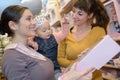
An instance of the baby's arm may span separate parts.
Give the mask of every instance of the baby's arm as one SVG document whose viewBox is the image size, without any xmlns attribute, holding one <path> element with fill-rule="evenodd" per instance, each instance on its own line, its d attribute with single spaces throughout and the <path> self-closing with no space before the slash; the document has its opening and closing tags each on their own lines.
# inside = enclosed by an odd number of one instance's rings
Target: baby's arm
<svg viewBox="0 0 120 80">
<path fill-rule="evenodd" d="M 34 37 L 29 37 L 27 43 L 27 45 L 31 47 L 35 50 L 38 50 L 38 46 L 37 42 L 34 41 Z"/>
<path fill-rule="evenodd" d="M 61 23 L 61 30 L 59 32 L 55 33 L 53 33 L 54 36 L 58 44 L 61 40 L 62 40 L 67 36 L 69 32 L 69 28 L 70 26 L 69 22 L 67 18 L 65 18 L 65 15 Z"/>
</svg>

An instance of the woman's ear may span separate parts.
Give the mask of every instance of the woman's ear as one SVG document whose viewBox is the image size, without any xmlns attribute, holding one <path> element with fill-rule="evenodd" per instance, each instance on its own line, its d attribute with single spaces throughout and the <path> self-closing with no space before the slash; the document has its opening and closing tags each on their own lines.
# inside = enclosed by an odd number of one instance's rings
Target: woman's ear
<svg viewBox="0 0 120 80">
<path fill-rule="evenodd" d="M 92 12 L 88 17 L 89 19 L 90 24 L 96 23 L 96 19 L 94 17 Z"/>
<path fill-rule="evenodd" d="M 12 21 L 11 22 L 10 20 L 8 24 L 11 30 L 16 30 L 17 28 L 16 23 Z"/>
<path fill-rule="evenodd" d="M 93 13 L 92 13 L 87 17 L 90 19 L 94 18 L 93 17 Z"/>
</svg>

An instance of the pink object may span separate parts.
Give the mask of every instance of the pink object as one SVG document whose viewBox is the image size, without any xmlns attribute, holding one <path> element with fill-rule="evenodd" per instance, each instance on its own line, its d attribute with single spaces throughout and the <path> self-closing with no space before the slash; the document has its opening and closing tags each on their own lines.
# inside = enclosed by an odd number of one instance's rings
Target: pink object
<svg viewBox="0 0 120 80">
<path fill-rule="evenodd" d="M 120 47 L 110 36 L 106 35 L 101 41 L 97 43 L 97 45 L 92 48 L 88 53 L 82 55 L 84 56 L 82 58 L 79 62 L 79 63 L 76 68 L 78 71 L 82 71 L 86 70 L 91 67 L 96 67 L 94 68 L 99 69 L 103 66 L 110 60 L 119 52 L 120 52 Z M 92 73 L 91 71 L 90 74 Z"/>
</svg>

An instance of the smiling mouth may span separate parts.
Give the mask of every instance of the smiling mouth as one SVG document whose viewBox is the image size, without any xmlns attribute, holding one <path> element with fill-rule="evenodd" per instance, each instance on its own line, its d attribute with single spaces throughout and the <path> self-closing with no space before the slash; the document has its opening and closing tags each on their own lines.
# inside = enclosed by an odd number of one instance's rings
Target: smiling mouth
<svg viewBox="0 0 120 80">
<path fill-rule="evenodd" d="M 49 37 L 51 35 L 46 35 Z"/>
<path fill-rule="evenodd" d="M 47 37 L 50 37 L 50 35 L 47 35 Z"/>
<path fill-rule="evenodd" d="M 36 30 L 36 28 L 35 27 L 31 27 L 28 29 L 32 30 Z"/>
<path fill-rule="evenodd" d="M 81 21 L 79 20 L 73 20 L 76 21 Z"/>
</svg>

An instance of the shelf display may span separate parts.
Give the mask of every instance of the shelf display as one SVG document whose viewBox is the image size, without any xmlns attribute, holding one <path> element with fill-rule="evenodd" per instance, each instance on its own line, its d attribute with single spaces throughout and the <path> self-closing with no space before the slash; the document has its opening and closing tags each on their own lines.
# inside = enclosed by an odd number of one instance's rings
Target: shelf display
<svg viewBox="0 0 120 80">
<path fill-rule="evenodd" d="M 48 16 L 46 16 L 49 21 L 51 26 L 56 26 L 57 23 L 61 23 L 58 21 L 61 21 L 61 17 L 59 11 L 58 12 L 59 8 L 58 7 L 54 7 L 50 10 L 49 14 L 46 15 Z"/>
<path fill-rule="evenodd" d="M 51 19 L 51 25 L 54 26 L 54 24 L 60 21 L 61 21 L 61 17 L 59 12 L 59 8 L 55 7 L 51 10 L 51 17 L 52 21 Z"/>
<path fill-rule="evenodd" d="M 77 0 L 61 0 L 63 1 L 65 1 L 63 3 L 65 4 L 62 4 L 60 8 L 60 12 L 61 16 L 64 14 L 65 14 L 69 13 L 72 9 L 73 5 Z M 61 2 L 62 1 L 60 0 L 60 5 L 61 3 Z"/>
<path fill-rule="evenodd" d="M 119 80 L 120 78 L 120 68 L 115 67 L 114 65 L 107 64 L 102 68 L 101 72 L 102 70 L 102 75 L 105 79 L 110 80 Z"/>
<path fill-rule="evenodd" d="M 70 5 L 72 5 L 74 0 L 62 0 L 62 5 L 60 1 L 61 6 L 60 4 L 61 8 L 60 6 L 60 11 L 61 15 L 68 13 L 70 10 L 71 12 L 72 6 Z"/>
<path fill-rule="evenodd" d="M 0 80 L 6 80 L 3 74 L 2 75 L 1 64 L 2 58 L 4 51 L 4 47 L 8 45 L 10 42 L 10 37 L 8 37 L 8 34 L 2 35 L 0 33 Z"/>
<path fill-rule="evenodd" d="M 2 35 L 0 33 L 0 54 L 4 53 L 3 52 L 4 47 L 8 45 L 10 42 L 10 37 L 8 37 L 8 34 Z"/>
<path fill-rule="evenodd" d="M 51 26 L 56 27 L 58 25 L 60 25 L 61 19 L 64 14 L 68 14 L 72 9 L 72 5 L 77 1 L 75 0 L 60 0 L 56 3 L 57 7 L 55 6 L 48 12 L 46 16 L 50 22 Z"/>
<path fill-rule="evenodd" d="M 110 35 L 114 40 L 120 40 L 120 23 L 119 19 L 118 8 L 120 9 L 120 7 L 119 6 L 115 6 L 116 4 L 115 0 L 110 0 L 104 4 L 105 7 L 107 11 L 110 18 L 110 22 L 107 28 L 107 32 L 109 36 Z"/>
</svg>

